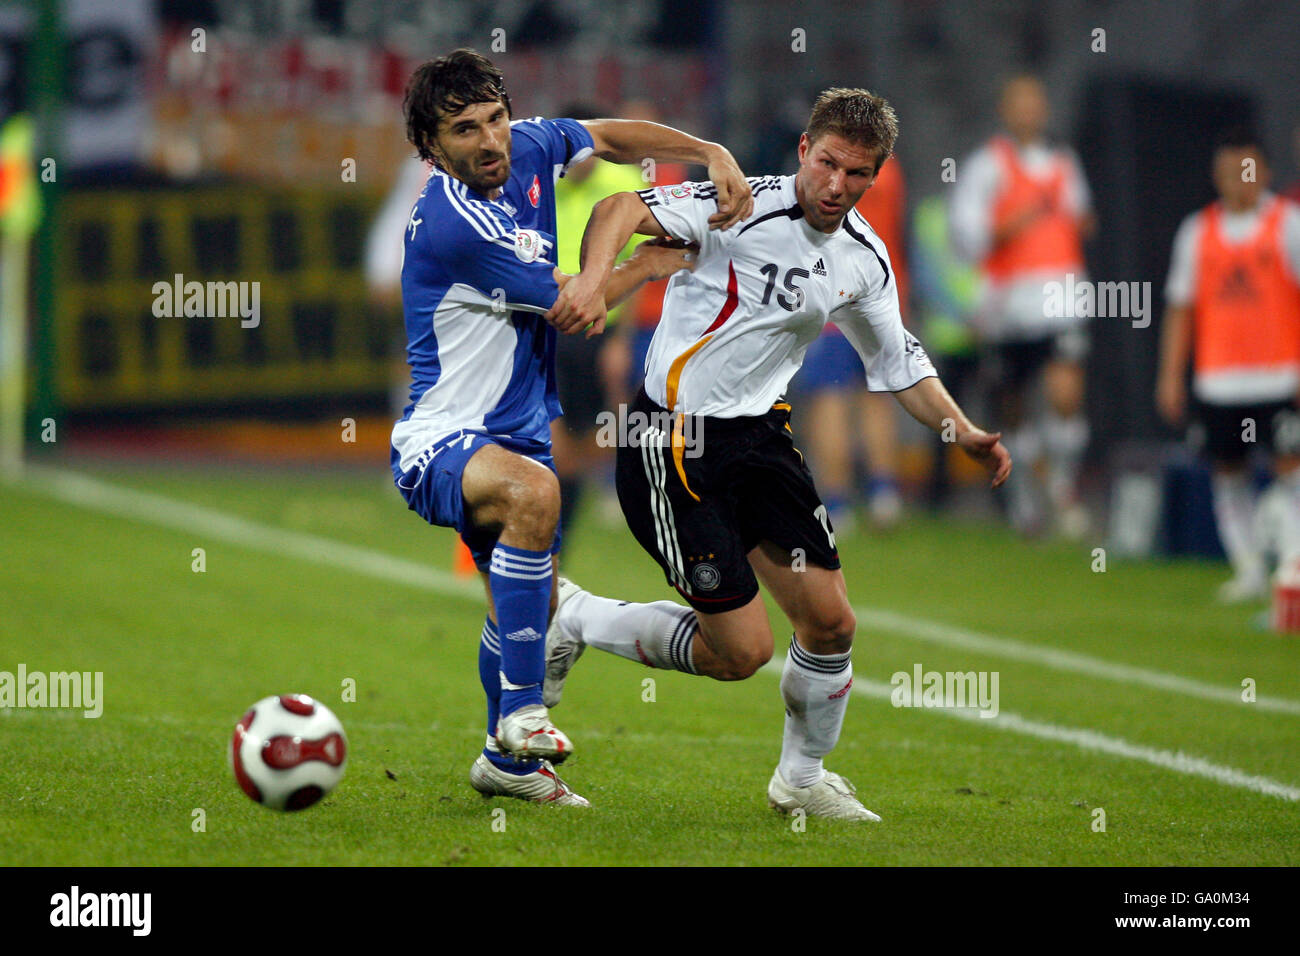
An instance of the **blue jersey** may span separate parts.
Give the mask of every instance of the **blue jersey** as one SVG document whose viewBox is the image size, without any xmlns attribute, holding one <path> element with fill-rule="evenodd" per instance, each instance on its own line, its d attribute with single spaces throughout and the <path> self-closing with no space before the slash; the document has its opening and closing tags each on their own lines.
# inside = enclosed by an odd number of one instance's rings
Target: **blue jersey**
<svg viewBox="0 0 1300 956">
<path fill-rule="evenodd" d="M 556 222 L 554 184 L 568 167 L 590 156 L 595 144 L 582 124 L 569 119 L 549 120 L 537 118 L 512 122 L 511 174 L 498 199 L 492 200 L 435 167 L 406 222 L 401 285 L 412 380 L 411 401 L 392 433 L 395 473 L 407 472 L 442 436 L 461 431 L 549 442 L 549 422 L 561 414 L 554 374 L 555 330 L 541 318 L 559 295 L 554 276 Z"/>
</svg>

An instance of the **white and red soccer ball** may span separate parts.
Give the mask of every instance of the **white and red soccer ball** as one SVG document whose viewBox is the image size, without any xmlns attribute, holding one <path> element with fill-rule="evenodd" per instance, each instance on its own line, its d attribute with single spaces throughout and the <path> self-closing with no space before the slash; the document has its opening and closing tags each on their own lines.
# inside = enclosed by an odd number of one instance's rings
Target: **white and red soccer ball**
<svg viewBox="0 0 1300 956">
<path fill-rule="evenodd" d="M 264 698 L 253 705 L 236 724 L 229 753 L 232 770 L 241 789 L 253 800 L 269 808 L 290 811 L 305 809 L 319 801 L 337 785 L 344 772 L 347 756 L 347 741 L 341 722 L 327 707 L 307 695 L 291 694 Z"/>
</svg>

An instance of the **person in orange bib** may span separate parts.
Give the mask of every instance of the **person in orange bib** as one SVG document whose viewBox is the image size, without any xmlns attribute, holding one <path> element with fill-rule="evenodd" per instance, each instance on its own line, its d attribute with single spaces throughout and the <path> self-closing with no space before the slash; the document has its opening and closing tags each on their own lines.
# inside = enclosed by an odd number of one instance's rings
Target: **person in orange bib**
<svg viewBox="0 0 1300 956">
<path fill-rule="evenodd" d="M 1269 168 L 1255 136 L 1239 130 L 1223 135 L 1214 153 L 1213 176 L 1219 200 L 1186 218 L 1176 233 L 1167 285 L 1156 396 L 1157 410 L 1170 425 L 1181 426 L 1189 410 L 1186 379 L 1189 360 L 1193 368 L 1191 411 L 1198 427 L 1198 442 L 1211 462 L 1215 516 L 1219 534 L 1235 575 L 1219 591 L 1220 601 L 1233 602 L 1263 597 L 1267 589 L 1268 553 L 1282 560 L 1300 555 L 1300 422 L 1296 397 L 1300 390 L 1300 206 L 1268 191 Z M 1247 467 L 1252 449 L 1267 453 L 1277 478 L 1257 504 Z"/>
<path fill-rule="evenodd" d="M 950 229 L 955 250 L 981 269 L 983 288 L 973 326 L 981 345 L 986 377 L 993 385 L 993 408 L 1014 459 L 1029 465 L 1008 482 L 1010 520 L 1024 534 L 1046 531 L 1051 518 L 1060 532 L 1076 538 L 1085 533 L 1089 521 L 1077 494 L 1078 472 L 1089 434 L 1083 410 L 1084 361 L 1088 351 L 1087 317 L 1072 310 L 1061 316 L 1048 307 L 1048 284 L 1086 281 L 1082 241 L 1094 228 L 1090 191 L 1077 158 L 1069 148 L 1050 144 L 1045 137 L 1050 114 L 1046 93 L 1040 79 L 1024 74 L 1005 83 L 999 109 L 1005 130 L 958 165 L 950 206 Z"/>
</svg>

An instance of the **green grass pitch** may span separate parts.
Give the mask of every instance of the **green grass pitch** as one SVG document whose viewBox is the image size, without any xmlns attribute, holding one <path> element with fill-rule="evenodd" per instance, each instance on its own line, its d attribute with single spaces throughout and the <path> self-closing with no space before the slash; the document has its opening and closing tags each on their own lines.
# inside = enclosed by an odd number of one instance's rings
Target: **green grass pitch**
<svg viewBox="0 0 1300 956">
<path fill-rule="evenodd" d="M 883 697 L 855 693 L 831 767 L 854 781 L 865 804 L 885 818 L 879 826 L 809 820 L 802 831 L 766 807 L 765 787 L 778 755 L 783 714 L 775 672 L 730 685 L 656 670 L 590 651 L 576 667 L 555 717 L 579 748 L 561 773 L 594 807 L 570 811 L 478 796 L 466 779 L 484 732 L 475 657 L 484 601 L 358 570 L 193 528 L 78 506 L 56 498 L 39 473 L 23 485 L 0 487 L 0 669 L 103 671 L 105 708 L 99 720 L 64 710 L 0 710 L 0 860 L 9 865 L 682 865 L 1295 865 L 1300 862 L 1300 640 L 1254 629 L 1250 611 L 1214 606 L 1212 594 L 1225 569 L 1206 563 L 1111 563 L 1094 573 L 1093 545 L 1025 544 L 998 527 L 914 516 L 893 536 L 854 536 L 841 549 L 853 604 L 1011 641 L 1025 653 L 927 638 L 923 627 L 860 625 L 853 660 L 860 689 L 886 684 L 897 671 L 997 671 L 1001 717 L 960 720 L 938 710 L 895 708 Z M 431 568 L 449 569 L 451 537 L 408 512 L 381 470 L 363 474 L 98 464 L 79 468 L 97 480 L 247 520 L 239 526 L 310 535 Z M 350 736 L 350 762 L 344 781 L 324 803 L 298 815 L 266 811 L 239 793 L 225 763 L 230 730 L 248 705 L 264 695 L 307 692 L 335 709 Z M 566 573 L 598 592 L 637 601 L 670 597 L 661 575 L 625 531 L 585 521 L 566 557 Z M 1273 794 L 1185 769 L 1192 760 L 1277 786 Z M 1248 678 L 1272 710 L 1232 699 Z M 1123 744 L 1124 754 L 1078 744 L 1080 732 Z M 1099 673 L 1078 661 L 1126 665 L 1139 675 Z M 1176 675 L 1186 683 L 1156 687 L 1152 675 Z M 344 680 L 355 680 L 356 702 L 341 701 Z M 204 548 L 206 571 L 192 571 L 194 548 Z M 787 633 L 784 619 L 773 609 L 774 632 Z M 1042 649 L 1076 655 L 1040 659 Z"/>
</svg>

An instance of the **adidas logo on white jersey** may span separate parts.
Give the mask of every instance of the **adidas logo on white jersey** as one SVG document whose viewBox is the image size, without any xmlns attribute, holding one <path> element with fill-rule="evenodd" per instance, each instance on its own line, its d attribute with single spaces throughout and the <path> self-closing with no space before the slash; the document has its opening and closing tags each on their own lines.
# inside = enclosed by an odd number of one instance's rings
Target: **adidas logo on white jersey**
<svg viewBox="0 0 1300 956">
<path fill-rule="evenodd" d="M 828 274 L 825 268 L 823 259 L 819 258 L 813 266 L 812 269 L 812 274 L 824 277 Z"/>
</svg>

